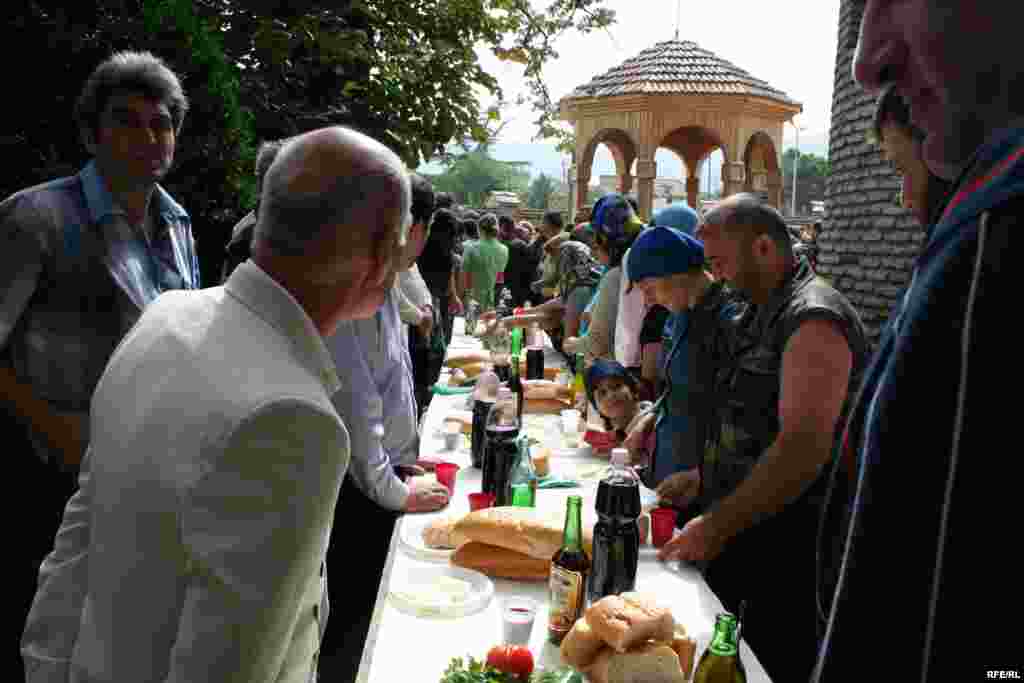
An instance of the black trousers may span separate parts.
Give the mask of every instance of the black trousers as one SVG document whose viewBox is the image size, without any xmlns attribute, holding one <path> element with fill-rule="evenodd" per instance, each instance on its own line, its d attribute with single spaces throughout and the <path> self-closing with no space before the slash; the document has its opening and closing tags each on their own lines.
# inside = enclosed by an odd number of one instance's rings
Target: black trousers
<svg viewBox="0 0 1024 683">
<path fill-rule="evenodd" d="M 815 595 L 815 538 L 819 507 L 802 499 L 776 517 L 764 521 L 734 538 L 719 557 L 712 561 L 704 573 L 708 584 L 729 612 L 737 615 L 741 601 L 746 600 L 747 604 L 742 634 L 774 682 L 807 681 L 813 668 L 820 638 Z"/>
<path fill-rule="evenodd" d="M 21 495 L 9 496 L 8 533 L 13 533 L 14 541 L 10 546 L 15 553 L 9 565 L 14 567 L 13 602 L 6 611 L 8 627 L 5 631 L 8 635 L 3 658 L 1 681 L 23 681 L 24 671 L 20 651 L 20 641 L 26 618 L 36 592 L 40 565 L 53 548 L 55 536 L 60 524 L 67 501 L 77 489 L 77 475 L 42 462 L 36 454 L 23 427 L 5 413 L 0 410 L 0 441 L 13 474 L 11 481 Z"/>
<path fill-rule="evenodd" d="M 346 476 L 336 509 L 327 555 L 327 566 L 330 613 L 319 656 L 319 679 L 333 683 L 350 683 L 355 681 L 359 668 L 387 558 L 392 533 L 399 513 L 381 507 L 367 497 L 353 484 L 350 476 Z"/>
</svg>

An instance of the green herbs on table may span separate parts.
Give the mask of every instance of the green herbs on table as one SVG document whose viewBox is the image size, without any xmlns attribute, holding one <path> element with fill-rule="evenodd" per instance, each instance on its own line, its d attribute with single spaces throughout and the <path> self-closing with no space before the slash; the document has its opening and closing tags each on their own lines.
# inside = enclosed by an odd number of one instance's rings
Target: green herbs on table
<svg viewBox="0 0 1024 683">
<path fill-rule="evenodd" d="M 492 667 L 487 666 L 483 660 L 477 660 L 471 656 L 465 661 L 461 658 L 453 658 L 439 683 L 524 683 L 524 679 L 515 675 L 502 672 Z M 529 678 L 527 683 L 583 683 L 582 674 L 568 667 L 554 670 L 537 670 Z"/>
</svg>

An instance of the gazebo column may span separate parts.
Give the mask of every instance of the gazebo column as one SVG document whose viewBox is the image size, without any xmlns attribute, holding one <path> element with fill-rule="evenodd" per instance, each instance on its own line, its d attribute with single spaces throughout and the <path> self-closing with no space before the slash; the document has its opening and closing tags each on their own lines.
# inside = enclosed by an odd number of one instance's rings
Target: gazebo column
<svg viewBox="0 0 1024 683">
<path fill-rule="evenodd" d="M 698 210 L 698 206 L 700 182 L 700 178 L 692 175 L 686 180 L 687 202 L 692 209 Z"/>
<path fill-rule="evenodd" d="M 584 174 L 577 168 L 577 175 L 573 185 L 576 196 L 575 207 L 577 212 L 586 206 L 588 192 L 589 188 L 590 176 L 589 171 Z"/>
<path fill-rule="evenodd" d="M 743 192 L 745 187 L 745 166 L 743 162 L 739 161 L 724 163 L 722 167 L 723 198 L 739 193 Z"/>
<path fill-rule="evenodd" d="M 657 167 L 656 162 L 652 159 L 638 159 L 636 165 L 636 172 L 638 191 L 638 202 L 640 210 L 640 218 L 645 222 L 650 219 L 652 212 L 654 192 L 654 184 L 657 174 Z"/>
</svg>

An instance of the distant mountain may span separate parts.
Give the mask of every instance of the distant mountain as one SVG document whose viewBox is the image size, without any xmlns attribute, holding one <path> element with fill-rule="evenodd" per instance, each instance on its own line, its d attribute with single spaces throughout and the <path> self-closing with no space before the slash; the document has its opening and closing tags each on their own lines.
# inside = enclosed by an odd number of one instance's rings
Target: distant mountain
<svg viewBox="0 0 1024 683">
<path fill-rule="evenodd" d="M 539 143 L 496 143 L 490 147 L 493 158 L 504 161 L 526 162 L 530 164 L 529 173 L 534 177 L 542 173 L 564 182 L 563 160 L 567 168 L 569 164 L 569 157 L 558 152 L 554 145 Z M 665 149 L 659 149 L 656 156 L 659 177 L 683 177 L 683 164 L 675 154 Z M 601 175 L 614 175 L 616 171 L 613 158 L 607 148 L 600 146 L 596 154 L 591 172 L 591 183 L 595 185 Z M 801 140 L 801 153 L 828 157 L 827 138 L 824 142 L 812 138 L 811 140 Z M 721 172 L 720 168 L 721 152 L 712 155 L 711 166 L 711 186 L 717 189 L 720 184 Z M 420 166 L 417 170 L 425 173 L 436 174 L 443 172 L 443 167 L 434 161 Z M 708 169 L 704 168 L 701 181 L 707 178 Z"/>
</svg>

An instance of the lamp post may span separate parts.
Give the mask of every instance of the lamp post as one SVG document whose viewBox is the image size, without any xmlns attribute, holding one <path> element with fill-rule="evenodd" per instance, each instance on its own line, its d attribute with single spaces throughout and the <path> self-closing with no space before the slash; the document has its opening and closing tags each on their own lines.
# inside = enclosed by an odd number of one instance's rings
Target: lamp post
<svg viewBox="0 0 1024 683">
<path fill-rule="evenodd" d="M 801 130 L 806 130 L 806 127 L 798 126 L 795 122 L 790 121 L 796 132 L 796 153 L 794 157 L 793 174 L 793 182 L 791 202 L 791 214 L 796 217 L 796 202 L 797 180 L 799 165 L 800 152 L 799 143 L 799 134 Z"/>
</svg>

